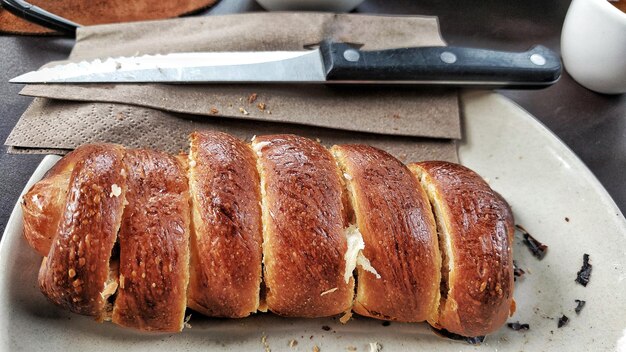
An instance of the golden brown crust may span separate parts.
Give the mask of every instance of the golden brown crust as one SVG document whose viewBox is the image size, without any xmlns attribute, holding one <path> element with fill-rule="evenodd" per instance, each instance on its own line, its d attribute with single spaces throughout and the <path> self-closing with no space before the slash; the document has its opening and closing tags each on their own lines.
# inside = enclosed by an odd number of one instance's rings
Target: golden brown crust
<svg viewBox="0 0 626 352">
<path fill-rule="evenodd" d="M 293 135 L 258 136 L 253 142 L 253 148 L 258 154 L 258 166 L 262 181 L 264 236 L 265 285 L 267 289 L 267 306 L 274 313 L 285 316 L 313 317 L 328 316 L 346 311 L 352 304 L 354 280 L 350 278 L 347 284 L 344 280 L 345 262 L 344 257 L 347 247 L 344 231 L 347 212 L 342 201 L 342 185 L 339 171 L 331 154 L 317 142 Z"/>
<path fill-rule="evenodd" d="M 256 167 L 256 158 L 249 145 L 229 135 L 217 131 L 196 132 L 191 135 L 190 164 L 189 174 L 192 199 L 193 226 L 191 272 L 189 291 L 189 307 L 205 315 L 231 318 L 244 317 L 256 312 L 259 305 L 259 292 L 261 284 L 262 238 L 259 179 Z"/>
<path fill-rule="evenodd" d="M 435 326 L 463 336 L 480 336 L 493 332 L 503 325 L 508 316 L 513 297 L 512 243 L 514 231 L 513 215 L 509 206 L 501 196 L 490 188 L 488 184 L 478 175 L 469 169 L 460 165 L 446 162 L 432 161 L 413 164 L 409 166 L 418 177 L 427 192 L 435 210 L 444 257 L 445 266 L 449 267 L 449 273 L 443 273 L 448 280 L 447 285 L 442 285 L 443 290 L 439 318 L 431 323 Z"/>
<path fill-rule="evenodd" d="M 354 219 L 365 243 L 363 253 L 381 279 L 367 270 L 362 256 L 354 312 L 376 318 L 412 322 L 427 320 L 434 326 L 464 336 L 486 335 L 500 327 L 514 308 L 512 258 L 513 216 L 508 204 L 475 173 L 460 165 L 444 162 L 421 162 L 406 166 L 385 152 L 368 146 L 350 145 L 333 147 L 334 156 L 317 142 L 293 135 L 278 135 L 255 138 L 252 148 L 231 136 L 215 132 L 193 133 L 189 158 L 145 150 L 126 151 L 123 147 L 109 144 L 90 145 L 79 148 L 58 162 L 24 197 L 24 237 L 44 257 L 39 274 L 40 290 L 53 302 L 72 311 L 105 319 L 110 315 L 108 298 L 118 290 L 112 318 L 115 323 L 144 330 L 181 331 L 186 304 L 207 316 L 244 317 L 260 308 L 261 260 L 265 262 L 266 307 L 281 316 L 316 317 L 333 315 L 351 309 L 355 282 L 346 268 L 348 254 L 347 235 L 352 242 L 354 228 L 346 229 Z M 111 254 L 120 229 L 120 269 Z"/>
<path fill-rule="evenodd" d="M 22 205 L 24 226 L 23 231 L 24 236 L 31 247 L 35 249 L 41 256 L 47 256 L 53 239 L 57 232 L 59 222 L 64 212 L 65 201 L 70 177 L 75 164 L 96 148 L 98 144 L 92 144 L 79 147 L 58 161 L 44 176 L 40 181 L 33 185 L 29 191 L 24 195 Z"/>
<path fill-rule="evenodd" d="M 413 322 L 423 321 L 436 314 L 439 299 L 440 263 L 435 223 L 426 194 L 421 189 L 418 183 L 406 166 L 386 152 L 364 145 L 333 146 L 332 151 L 344 172 L 352 202 L 357 224 L 365 243 L 363 253 L 381 278 L 359 266 L 357 293 L 353 310 L 358 314 L 386 320 Z"/>
<path fill-rule="evenodd" d="M 95 145 L 93 149 L 77 162 L 70 177 L 68 193 L 58 231 L 47 258 L 44 258 L 39 275 L 39 282 L 41 290 L 51 301 L 76 313 L 96 316 L 103 319 L 106 314 L 107 302 L 105 291 L 109 279 L 110 271 L 109 262 L 121 220 L 126 187 L 125 174 L 123 164 L 124 148 L 117 145 Z"/>
<path fill-rule="evenodd" d="M 120 257 L 119 266 L 119 287 L 113 310 L 112 321 L 120 325 L 147 331 L 164 331 L 173 332 L 182 330 L 186 305 L 186 293 L 189 275 L 189 198 L 186 168 L 176 157 L 160 152 L 148 150 L 128 150 L 124 159 L 127 175 L 126 205 L 119 234 Z"/>
</svg>

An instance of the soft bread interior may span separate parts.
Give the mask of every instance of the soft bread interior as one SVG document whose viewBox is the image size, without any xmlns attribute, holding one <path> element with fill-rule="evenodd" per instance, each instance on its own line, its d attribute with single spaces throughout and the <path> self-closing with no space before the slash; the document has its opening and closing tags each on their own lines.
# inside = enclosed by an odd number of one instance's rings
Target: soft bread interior
<svg viewBox="0 0 626 352">
<path fill-rule="evenodd" d="M 116 220 L 113 231 L 115 234 L 111 251 L 108 262 L 108 275 L 100 294 L 105 303 L 103 309 L 96 318 L 99 321 L 110 321 L 115 301 L 115 296 L 119 287 L 119 258 L 116 249 L 118 242 L 118 237 L 122 222 L 123 217 L 123 213 L 127 204 L 126 197 L 127 185 L 125 181 L 127 176 L 127 172 L 124 165 L 122 158 L 120 173 L 124 181 L 120 184 L 112 184 L 111 189 L 107 191 L 109 197 L 118 197 L 122 199 L 121 206 L 117 209 Z"/>
<path fill-rule="evenodd" d="M 382 278 L 371 264 L 368 258 L 362 253 L 366 246 L 358 226 L 358 219 L 355 211 L 356 205 L 354 182 L 352 178 L 346 170 L 345 166 L 342 162 L 343 157 L 337 148 L 332 148 L 331 153 L 335 159 L 337 165 L 341 172 L 344 185 L 344 191 L 348 196 L 348 202 L 350 217 L 350 224 L 345 230 L 345 234 L 347 241 L 347 249 L 344 257 L 346 261 L 346 267 L 344 275 L 344 279 L 348 282 L 349 278 L 353 276 L 358 282 L 358 275 L 361 270 L 369 272 L 375 275 L 378 279 Z M 357 269 L 356 273 L 353 272 Z"/>
<path fill-rule="evenodd" d="M 119 234 L 121 227 L 124 213 L 127 203 L 126 196 L 127 186 L 126 182 L 123 182 L 121 185 L 113 184 L 108 197 L 121 197 L 122 201 L 122 205 L 118 210 L 116 217 L 118 220 L 115 225 L 115 241 L 109 259 L 109 272 L 108 277 L 100 294 L 102 298 L 106 301 L 105 309 L 97 320 L 104 321 L 111 321 L 116 295 L 120 284 L 119 261 L 119 247 Z M 122 166 L 120 173 L 124 180 L 125 181 L 128 173 L 122 158 Z"/>
<path fill-rule="evenodd" d="M 261 207 L 262 229 L 262 273 L 263 277 L 267 277 L 266 272 L 267 269 L 265 265 L 266 260 L 271 254 L 268 243 L 270 242 L 271 231 L 268 231 L 267 224 L 269 223 L 271 215 L 268 205 L 266 187 L 266 176 L 261 162 L 259 159 L 262 155 L 263 148 L 272 143 L 270 142 L 257 142 L 255 136 L 251 139 L 251 146 L 257 157 L 257 162 L 256 164 L 260 182 Z M 263 293 L 263 300 L 259 302 L 258 310 L 264 312 L 268 312 L 268 307 L 265 298 L 268 295 L 269 288 L 262 279 Z"/>
<path fill-rule="evenodd" d="M 101 295 L 106 299 L 112 298 L 111 301 L 114 301 L 115 295 L 119 286 L 119 252 L 116 253 L 116 245 L 118 245 L 119 237 L 118 237 L 121 227 L 124 212 L 128 203 L 126 199 L 127 184 L 125 183 L 120 186 L 118 185 L 113 185 L 112 189 L 110 196 L 122 197 L 123 200 L 117 218 L 120 220 L 116 222 L 115 229 L 115 243 L 112 249 L 110 258 L 109 259 L 109 275 Z M 121 170 L 122 175 L 126 178 L 127 172 L 123 167 Z"/>
<path fill-rule="evenodd" d="M 198 163 L 197 158 L 197 145 L 193 141 L 193 134 L 190 141 L 190 147 L 187 164 L 188 166 L 187 172 L 188 178 L 190 195 L 189 200 L 191 212 L 190 221 L 190 268 L 196 268 L 199 264 L 197 259 L 198 257 L 198 237 L 203 232 L 195 230 L 202 224 L 201 214 L 198 200 L 194 201 L 191 197 L 199 197 L 198 184 L 195 169 Z M 192 290 L 188 289 L 188 300 L 187 305 L 191 308 L 200 312 L 203 312 L 203 307 L 191 298 Z M 189 280 L 193 281 L 197 280 L 195 270 L 190 269 Z"/>
<path fill-rule="evenodd" d="M 189 289 L 189 285 L 191 273 L 192 248 L 193 230 L 193 214 L 191 211 L 192 200 L 191 202 L 191 183 L 189 179 L 191 164 L 189 157 L 189 155 L 182 153 L 176 156 L 179 162 L 183 167 L 184 173 L 187 177 L 188 187 L 186 195 L 189 208 L 189 235 L 188 239 L 187 256 L 186 260 L 187 262 L 185 273 L 183 278 L 184 282 L 183 286 L 187 294 Z M 185 306 L 182 307 L 183 315 L 183 320 L 181 323 L 180 330 L 184 329 L 186 321 L 184 315 L 184 314 L 188 305 L 188 295 L 184 301 Z"/>
<path fill-rule="evenodd" d="M 351 224 L 348 228 L 345 229 L 345 234 L 347 242 L 347 249 L 344 257 L 346 262 L 344 277 L 345 282 L 348 283 L 353 276 L 354 270 L 359 266 L 360 268 L 373 274 L 378 278 L 382 278 L 361 251 L 366 247 L 361 233 L 355 224 Z"/>
<path fill-rule="evenodd" d="M 437 187 L 429 175 L 417 165 L 413 164 L 408 166 L 416 176 L 420 185 L 427 194 L 434 216 L 437 228 L 438 240 L 442 263 L 441 268 L 440 297 L 439 311 L 445 309 L 448 297 L 453 288 L 450 283 L 453 282 L 455 273 L 454 268 L 454 256 L 452 248 L 448 212 L 445 208 L 445 204 Z M 436 325 L 435 316 L 430 323 Z"/>
<path fill-rule="evenodd" d="M 103 290 L 100 294 L 102 298 L 107 302 L 105 309 L 103 313 L 99 318 L 106 321 L 110 321 L 114 307 L 115 294 L 116 294 L 119 286 L 123 284 L 123 276 L 120 276 L 119 271 L 119 259 L 115 258 L 111 258 L 109 264 L 109 274 L 104 286 Z"/>
<path fill-rule="evenodd" d="M 187 240 L 186 257 L 182 260 L 186 263 L 183 266 L 183 281 L 182 288 L 185 290 L 184 299 L 178 302 L 181 305 L 180 310 L 182 313 L 179 326 L 177 331 L 182 331 L 187 322 L 185 315 L 186 309 L 188 305 L 188 297 L 187 293 L 189 286 L 191 271 L 191 253 L 192 227 L 193 215 L 191 215 L 191 197 L 190 190 L 188 187 L 184 195 L 187 200 L 189 208 L 187 214 L 189 215 L 188 222 L 188 236 Z M 189 174 L 190 162 L 187 155 L 182 154 L 176 156 L 176 158 L 180 164 L 183 170 L 183 174 L 187 177 L 187 184 L 190 188 Z"/>
<path fill-rule="evenodd" d="M 104 321 L 111 321 L 116 295 L 120 284 L 120 280 L 124 277 L 120 277 L 119 268 L 119 249 L 119 236 L 124 212 L 128 203 L 126 199 L 127 184 L 125 182 L 121 185 L 113 184 L 108 197 L 122 197 L 122 205 L 118 211 L 119 212 L 116 217 L 118 220 L 115 225 L 115 243 L 112 249 L 109 259 L 109 272 L 108 277 L 100 294 L 102 298 L 106 301 L 105 309 L 97 320 Z M 123 177 L 125 181 L 128 173 L 122 159 L 122 166 L 120 173 Z"/>
</svg>

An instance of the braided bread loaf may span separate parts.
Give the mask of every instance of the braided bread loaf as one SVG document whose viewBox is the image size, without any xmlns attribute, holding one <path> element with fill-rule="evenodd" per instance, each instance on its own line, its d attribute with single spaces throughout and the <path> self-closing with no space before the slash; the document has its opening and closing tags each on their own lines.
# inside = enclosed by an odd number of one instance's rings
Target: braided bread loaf
<svg viewBox="0 0 626 352">
<path fill-rule="evenodd" d="M 186 306 L 208 316 L 237 318 L 268 310 L 287 317 L 324 317 L 352 311 L 368 317 L 406 322 L 428 321 L 434 327 L 465 336 L 486 335 L 503 325 L 514 306 L 512 260 L 513 217 L 509 205 L 474 172 L 454 163 L 432 161 L 405 165 L 387 153 L 365 145 L 340 145 L 328 150 L 315 141 L 292 135 L 256 136 L 250 145 L 224 133 L 207 131 L 192 133 L 189 155 L 173 156 L 152 150 L 133 150 L 110 144 L 84 145 L 63 158 L 23 197 L 24 237 L 43 257 L 39 275 L 40 289 L 49 300 L 72 311 L 141 330 L 182 331 Z"/>
</svg>

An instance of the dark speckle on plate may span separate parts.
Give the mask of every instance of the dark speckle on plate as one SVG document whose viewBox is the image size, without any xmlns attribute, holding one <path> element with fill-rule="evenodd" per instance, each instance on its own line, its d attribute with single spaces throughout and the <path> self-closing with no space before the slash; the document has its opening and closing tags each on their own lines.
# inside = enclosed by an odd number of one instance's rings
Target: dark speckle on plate
<svg viewBox="0 0 626 352">
<path fill-rule="evenodd" d="M 579 300 L 577 299 L 574 301 L 578 304 L 577 305 L 575 309 L 576 314 L 580 314 L 580 313 L 584 307 L 586 303 L 587 302 L 583 300 Z"/>
<path fill-rule="evenodd" d="M 525 323 L 522 324 L 518 322 L 508 323 L 507 322 L 507 326 L 511 329 L 516 331 L 525 330 L 529 330 L 529 324 Z"/>
<path fill-rule="evenodd" d="M 515 260 L 513 260 L 514 274 L 514 280 L 516 281 L 518 277 L 522 277 L 525 273 L 525 272 L 523 269 L 519 268 Z"/>
<path fill-rule="evenodd" d="M 559 318 L 558 322 L 557 327 L 560 328 L 568 324 L 569 320 L 568 316 L 562 315 L 563 316 Z"/>
<path fill-rule="evenodd" d="M 516 228 L 522 233 L 523 237 L 523 242 L 530 251 L 537 259 L 542 260 L 545 256 L 548 250 L 548 246 L 542 243 L 533 237 L 525 228 L 520 225 L 515 225 Z"/>
<path fill-rule="evenodd" d="M 576 282 L 586 287 L 589 282 L 592 269 L 592 266 L 589 262 L 589 254 L 584 253 L 583 258 L 583 265 L 577 274 Z"/>
<path fill-rule="evenodd" d="M 436 334 L 442 337 L 450 339 L 459 341 L 463 341 L 469 344 L 474 345 L 479 345 L 484 341 L 485 337 L 485 336 L 468 337 L 456 334 L 448 331 L 444 329 L 436 329 L 432 327 L 431 328 L 435 333 Z"/>
</svg>

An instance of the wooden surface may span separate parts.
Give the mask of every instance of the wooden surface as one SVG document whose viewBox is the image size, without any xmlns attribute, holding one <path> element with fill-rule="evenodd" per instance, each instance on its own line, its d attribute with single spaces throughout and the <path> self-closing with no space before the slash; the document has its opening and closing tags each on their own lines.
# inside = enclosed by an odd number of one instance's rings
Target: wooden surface
<svg viewBox="0 0 626 352">
<path fill-rule="evenodd" d="M 510 98 L 548 127 L 583 160 L 606 188 L 622 211 L 626 211 L 626 189 L 623 185 L 626 162 L 626 94 L 613 96 L 597 94 L 579 86 L 566 72 L 559 82 L 550 88 L 534 91 L 511 90 L 500 92 Z M 512 0 L 486 0 L 478 1 L 464 0 L 442 2 L 437 0 L 399 1 L 372 0 L 365 2 L 355 10 L 360 13 L 439 15 L 442 34 L 449 44 L 481 47 L 505 50 L 525 50 L 534 44 L 542 44 L 560 53 L 560 31 L 570 0 L 545 1 L 541 0 L 516 1 Z M 73 44 L 73 40 L 53 37 L 34 37 L 0 36 L 0 139 L 4 141 L 19 118 L 30 102 L 32 98 L 17 96 L 21 86 L 7 84 L 9 79 L 27 71 L 33 70 L 49 61 L 67 58 Z M 0 154 L 0 195 L 0 231 L 4 231 L 6 223 L 24 185 L 43 157 L 39 155 L 9 155 L 4 146 Z M 253 1 L 222 0 L 219 4 L 201 15 L 221 14 L 250 11 L 264 11 Z"/>
</svg>

